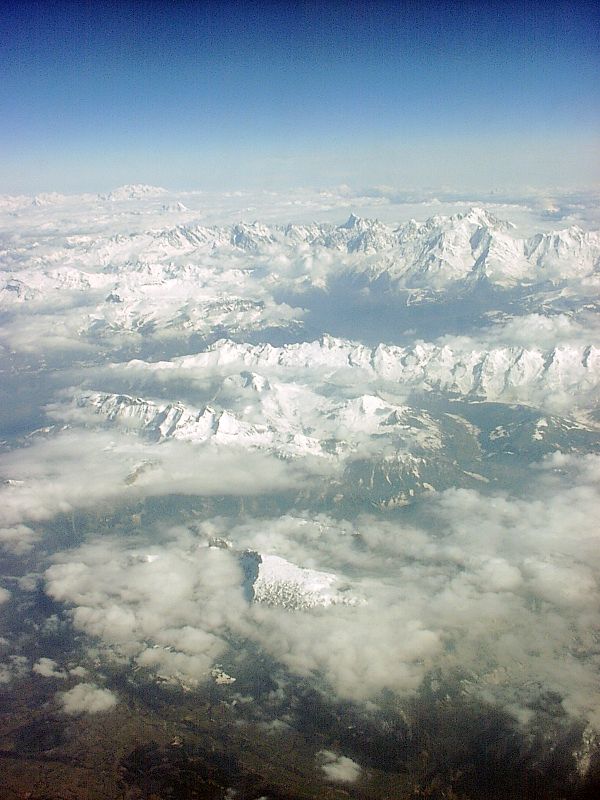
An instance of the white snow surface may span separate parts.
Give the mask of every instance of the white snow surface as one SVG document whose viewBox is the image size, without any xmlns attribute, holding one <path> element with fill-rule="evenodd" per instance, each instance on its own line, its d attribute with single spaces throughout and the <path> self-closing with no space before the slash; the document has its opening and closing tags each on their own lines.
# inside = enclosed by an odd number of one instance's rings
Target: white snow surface
<svg viewBox="0 0 600 800">
<path fill-rule="evenodd" d="M 337 226 L 329 223 L 269 225 L 258 222 L 211 227 L 192 221 L 170 227 L 137 228 L 128 234 L 96 232 L 48 238 L 42 243 L 8 233 L 4 245 L 6 279 L 22 279 L 30 289 L 62 288 L 62 277 L 53 271 L 56 264 L 82 271 L 84 283 L 91 274 L 102 274 L 95 283 L 109 285 L 115 278 L 127 281 L 136 272 L 135 286 L 175 280 L 196 281 L 212 273 L 213 282 L 225 258 L 229 261 L 225 273 L 237 281 L 241 275 L 230 270 L 263 268 L 269 261 L 268 285 L 300 289 L 327 283 L 331 278 L 343 273 L 362 274 L 370 281 L 386 277 L 393 288 L 443 290 L 458 282 L 475 283 L 483 279 L 500 286 L 579 280 L 597 277 L 600 263 L 600 233 L 573 226 L 560 231 L 539 233 L 527 239 L 516 238 L 510 224 L 500 220 L 484 209 L 472 208 L 469 212 L 445 216 L 435 216 L 420 224 L 413 220 L 397 226 L 351 216 L 346 223 Z M 137 200 L 141 197 L 161 197 L 164 190 L 154 187 L 122 187 L 104 198 L 112 202 Z M 191 214 L 180 203 L 174 213 Z"/>
<path fill-rule="evenodd" d="M 262 555 L 258 575 L 253 585 L 255 602 L 292 609 L 304 609 L 341 604 L 346 605 L 360 605 L 359 599 L 341 591 L 338 575 L 313 569 L 299 567 L 276 555 Z"/>
<path fill-rule="evenodd" d="M 200 444 L 265 449 L 287 457 L 314 456 L 330 460 L 382 450 L 382 442 L 396 441 L 396 449 L 438 451 L 443 447 L 443 436 L 439 426 L 427 412 L 388 402 L 377 396 L 367 394 L 345 400 L 328 397 L 312 389 L 282 382 L 261 384 L 260 376 L 239 375 L 225 380 L 231 404 L 229 408 L 218 408 L 213 405 L 197 409 L 181 403 L 161 403 L 146 399 L 100 392 L 81 393 L 77 400 L 77 409 L 90 410 L 128 430 L 141 432 L 160 442 L 171 438 Z"/>
<path fill-rule="evenodd" d="M 364 380 L 392 385 L 397 389 L 446 392 L 494 401 L 539 405 L 572 404 L 578 398 L 584 403 L 594 399 L 600 382 L 600 346 L 567 344 L 548 349 L 511 346 L 473 349 L 459 340 L 454 345 L 420 342 L 408 347 L 380 344 L 373 348 L 351 341 L 325 336 L 319 340 L 277 347 L 268 344 L 252 345 L 222 340 L 209 347 L 205 352 L 168 361 L 148 364 L 132 360 L 125 369 L 153 372 L 165 378 L 169 373 L 190 375 L 211 373 L 232 374 L 247 370 L 288 379 L 311 375 L 315 379 L 341 381 L 343 375 L 355 374 Z M 361 413 L 365 418 L 375 416 L 374 399 L 369 407 L 361 405 Z"/>
</svg>

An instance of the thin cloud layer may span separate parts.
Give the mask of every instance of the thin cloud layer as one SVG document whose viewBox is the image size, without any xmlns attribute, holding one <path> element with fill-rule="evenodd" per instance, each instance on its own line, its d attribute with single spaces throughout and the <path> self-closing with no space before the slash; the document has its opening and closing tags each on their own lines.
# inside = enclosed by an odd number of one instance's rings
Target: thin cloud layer
<svg viewBox="0 0 600 800">
<path fill-rule="evenodd" d="M 85 509 L 108 500 L 124 502 L 154 495 L 180 494 L 221 495 L 252 495 L 282 491 L 295 486 L 299 476 L 294 467 L 267 456 L 234 449 L 223 450 L 210 448 L 200 450 L 187 446 L 186 442 L 147 443 L 116 433 L 68 429 L 48 438 L 40 437 L 27 448 L 8 452 L 0 455 L 0 470 L 11 479 L 0 490 L 2 533 L 0 543 L 17 552 L 26 552 L 39 536 L 23 523 L 47 520 L 60 513 L 69 513 L 76 508 Z"/>
</svg>

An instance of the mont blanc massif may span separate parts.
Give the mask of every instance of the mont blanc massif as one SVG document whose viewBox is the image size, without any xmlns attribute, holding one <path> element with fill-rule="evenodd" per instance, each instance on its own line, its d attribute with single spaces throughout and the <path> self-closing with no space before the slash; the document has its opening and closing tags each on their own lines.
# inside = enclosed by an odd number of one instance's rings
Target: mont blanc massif
<svg viewBox="0 0 600 800">
<path fill-rule="evenodd" d="M 400 198 L 384 190 L 352 196 L 348 191 L 211 195 L 134 185 L 103 195 L 0 197 L 1 303 L 0 600 L 1 757 L 6 797 L 151 798 L 420 798 L 474 800 L 597 797 L 600 774 L 599 502 L 600 236 L 587 209 L 594 199 L 567 198 L 562 205 L 486 198 Z"/>
</svg>

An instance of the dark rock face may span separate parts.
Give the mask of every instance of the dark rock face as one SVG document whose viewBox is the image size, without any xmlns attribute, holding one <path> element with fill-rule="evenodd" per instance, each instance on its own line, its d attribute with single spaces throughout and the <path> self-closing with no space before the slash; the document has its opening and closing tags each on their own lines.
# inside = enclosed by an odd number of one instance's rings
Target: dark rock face
<svg viewBox="0 0 600 800">
<path fill-rule="evenodd" d="M 243 585 L 244 595 L 248 602 L 252 602 L 255 596 L 254 589 L 254 585 L 259 573 L 259 566 L 262 560 L 261 556 L 257 553 L 253 551 L 248 550 L 241 553 L 239 557 L 239 561 L 243 571 L 244 577 Z"/>
</svg>

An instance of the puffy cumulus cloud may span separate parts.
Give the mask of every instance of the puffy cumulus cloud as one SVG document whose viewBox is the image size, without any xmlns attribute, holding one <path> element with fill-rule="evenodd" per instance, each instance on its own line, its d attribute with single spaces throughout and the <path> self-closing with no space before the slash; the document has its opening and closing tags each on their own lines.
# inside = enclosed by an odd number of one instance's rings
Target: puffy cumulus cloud
<svg viewBox="0 0 600 800">
<path fill-rule="evenodd" d="M 359 777 L 361 773 L 361 767 L 351 759 L 345 756 L 339 755 L 332 751 L 328 750 L 322 750 L 317 753 L 317 761 L 320 765 L 328 780 L 339 782 L 355 782 Z"/>
<path fill-rule="evenodd" d="M 10 591 L 0 586 L 0 605 L 6 602 L 10 599 L 11 595 Z"/>
<path fill-rule="evenodd" d="M 583 312 L 576 315 L 563 313 L 551 314 L 532 313 L 509 317 L 479 330 L 475 337 L 465 336 L 443 336 L 436 340 L 437 343 L 462 350 L 482 350 L 488 348 L 503 346 L 510 347 L 537 348 L 541 350 L 550 350 L 558 346 L 570 345 L 577 346 L 600 345 L 600 321 L 597 315 L 590 312 Z"/>
<path fill-rule="evenodd" d="M 28 526 L 22 524 L 18 524 L 11 527 L 0 528 L 0 547 L 10 553 L 17 555 L 22 555 L 30 552 L 33 548 L 35 543 L 40 539 L 40 535 Z"/>
<path fill-rule="evenodd" d="M 114 539 L 100 539 L 58 555 L 45 576 L 48 595 L 71 606 L 75 628 L 98 637 L 155 672 L 185 680 L 202 680 L 227 647 L 241 639 L 253 640 L 292 673 L 317 682 L 339 697 L 365 701 L 386 687 L 400 693 L 413 693 L 432 669 L 452 679 L 460 675 L 464 691 L 500 704 L 524 721 L 545 691 L 555 692 L 567 713 L 600 724 L 597 651 L 600 557 L 596 520 L 600 503 L 600 458 L 556 454 L 533 468 L 526 495 L 451 489 L 431 497 L 409 526 L 402 516 L 386 517 L 364 514 L 350 521 L 322 515 L 288 515 L 273 519 L 250 519 L 236 524 L 226 518 L 209 519 L 193 532 L 184 528 L 145 535 L 135 544 Z M 300 566 L 337 574 L 339 587 L 364 600 L 364 604 L 327 606 L 295 611 L 245 600 L 238 554 L 246 549 L 278 556 Z M 230 550 L 205 546 L 212 537 L 229 539 Z"/>
<path fill-rule="evenodd" d="M 285 491 L 305 479 L 296 466 L 271 456 L 231 447 L 199 447 L 187 442 L 171 441 L 158 444 L 144 441 L 117 431 L 109 433 L 101 431 L 65 430 L 53 436 L 31 440 L 28 447 L 15 449 L 0 456 L 0 471 L 12 479 L 0 488 L 0 522 L 3 526 L 0 540 L 14 551 L 25 552 L 37 537 L 23 522 L 47 519 L 75 508 L 87 508 L 106 500 L 121 500 L 173 493 L 207 495 L 248 495 Z"/>
<path fill-rule="evenodd" d="M 586 345 L 600 342 L 600 322 L 595 314 L 585 313 L 574 316 L 563 314 L 548 315 L 536 314 L 530 314 L 514 317 L 501 324 L 493 326 L 489 331 L 488 338 L 494 342 L 503 342 L 510 346 L 532 347 L 532 345 L 544 349 L 549 349 L 560 344 Z"/>
<path fill-rule="evenodd" d="M 199 528 L 206 538 L 228 538 L 238 549 L 251 549 L 264 554 L 277 555 L 291 562 L 309 568 L 344 572 L 351 565 L 360 565 L 363 569 L 369 557 L 353 548 L 353 542 L 358 530 L 354 521 L 335 519 L 324 513 L 282 514 L 275 519 L 251 519 L 233 524 L 226 518 L 213 518 L 199 523 Z"/>
<path fill-rule="evenodd" d="M 138 663 L 164 675 L 189 680 L 205 680 L 213 663 L 225 651 L 228 632 L 243 632 L 247 603 L 243 594 L 241 569 L 235 556 L 225 550 L 201 546 L 187 531 L 179 531 L 174 538 L 153 547 L 150 552 L 126 547 L 124 543 L 114 539 L 94 541 L 74 551 L 56 557 L 57 562 L 46 570 L 46 591 L 53 599 L 73 605 L 72 618 L 76 628 L 101 639 Z"/>
<path fill-rule="evenodd" d="M 32 666 L 32 671 L 41 676 L 62 679 L 67 679 L 67 673 L 59 669 L 57 662 L 52 659 L 46 657 L 42 657 Z"/>
<path fill-rule="evenodd" d="M 303 242 L 297 244 L 289 254 L 273 259 L 273 271 L 276 276 L 280 291 L 298 292 L 301 298 L 303 292 L 310 292 L 316 289 L 326 289 L 331 279 L 350 267 L 357 260 L 338 252 L 334 252 L 322 246 Z"/>
<path fill-rule="evenodd" d="M 99 345 L 81 338 L 81 328 L 86 319 L 86 313 L 80 309 L 72 310 L 53 310 L 50 314 L 39 313 L 35 309 L 22 310 L 4 325 L 0 334 L 0 343 L 9 350 L 28 355 L 47 355 L 61 353 L 69 357 L 91 355 L 99 350 Z"/>
<path fill-rule="evenodd" d="M 431 541 L 434 562 L 445 566 L 442 580 L 436 577 L 428 597 L 415 596 L 426 609 L 424 620 L 436 618 L 440 627 L 453 641 L 453 651 L 444 658 L 445 665 L 472 670 L 477 677 L 472 688 L 487 697 L 500 697 L 522 706 L 532 701 L 526 685 L 557 692 L 569 713 L 590 718 L 599 725 L 600 693 L 596 678 L 599 662 L 594 642 L 598 634 L 600 556 L 596 521 L 600 503 L 598 473 L 600 458 L 589 456 L 583 458 L 558 454 L 545 460 L 533 474 L 527 496 L 483 495 L 467 490 L 447 490 L 431 506 L 434 524 L 439 532 Z M 422 569 L 412 569 L 412 586 L 420 575 L 425 586 L 433 565 L 421 556 Z"/>
<path fill-rule="evenodd" d="M 491 496 L 485 496 L 471 490 L 461 489 L 449 490 L 441 494 L 432 508 L 437 519 L 444 521 L 454 540 L 462 545 L 465 558 L 475 559 L 488 553 L 492 549 L 509 557 L 523 560 L 539 558 L 545 563 L 569 564 L 593 567 L 598 561 L 596 546 L 598 539 L 594 517 L 599 505 L 600 458 L 594 455 L 580 456 L 572 454 L 566 455 L 559 452 L 548 457 L 532 468 L 530 486 L 518 496 L 497 493 Z M 477 528 L 472 524 L 477 519 Z"/>
<path fill-rule="evenodd" d="M 365 607 L 318 609 L 297 616 L 291 626 L 288 612 L 278 609 L 254 605 L 252 617 L 256 624 L 254 635 L 264 648 L 295 674 L 305 677 L 318 676 L 325 679 L 336 695 L 347 699 L 364 700 L 375 695 L 385 687 L 404 693 L 415 691 L 442 648 L 439 633 L 425 628 L 420 620 L 412 618 L 409 609 L 386 609 L 382 597 L 375 598 Z"/>
<path fill-rule="evenodd" d="M 91 683 L 79 683 L 71 689 L 65 692 L 60 692 L 56 694 L 56 699 L 65 714 L 76 716 L 86 713 L 92 714 L 109 711 L 117 705 L 118 701 L 117 695 L 108 689 L 100 688 L 95 684 Z"/>
<path fill-rule="evenodd" d="M 432 665 L 449 675 L 463 674 L 465 690 L 501 703 L 522 717 L 538 692 L 556 691 L 569 713 L 599 721 L 600 693 L 597 683 L 598 657 L 595 643 L 598 632 L 600 552 L 596 520 L 600 504 L 599 457 L 556 454 L 534 468 L 526 496 L 452 489 L 430 498 L 419 528 L 365 514 L 350 522 L 317 515 L 248 522 L 232 527 L 219 518 L 205 523 L 206 534 L 227 535 L 233 545 L 272 553 L 304 566 L 325 569 L 347 579 L 353 593 L 366 599 L 366 606 L 323 609 L 296 616 L 293 627 L 285 611 L 255 606 L 252 611 L 257 637 L 265 648 L 299 675 L 325 675 L 336 693 L 355 698 L 369 696 L 385 685 L 403 692 L 415 688 Z"/>
<path fill-rule="evenodd" d="M 423 628 L 419 621 L 406 616 L 403 610 L 386 610 L 384 599 L 380 607 L 360 610 L 352 607 L 298 615 L 291 629 L 288 611 L 248 604 L 243 592 L 243 576 L 237 555 L 233 551 L 206 546 L 181 529 L 173 539 L 143 550 L 129 548 L 117 540 L 98 540 L 55 557 L 56 563 L 45 572 L 46 591 L 53 599 L 71 605 L 74 627 L 99 638 L 154 672 L 188 681 L 205 679 L 212 664 L 222 655 L 230 640 L 241 635 L 259 642 L 294 673 L 300 675 L 323 674 L 341 696 L 364 698 L 388 685 L 409 691 L 417 687 L 432 656 L 440 650 L 439 635 Z"/>
</svg>

